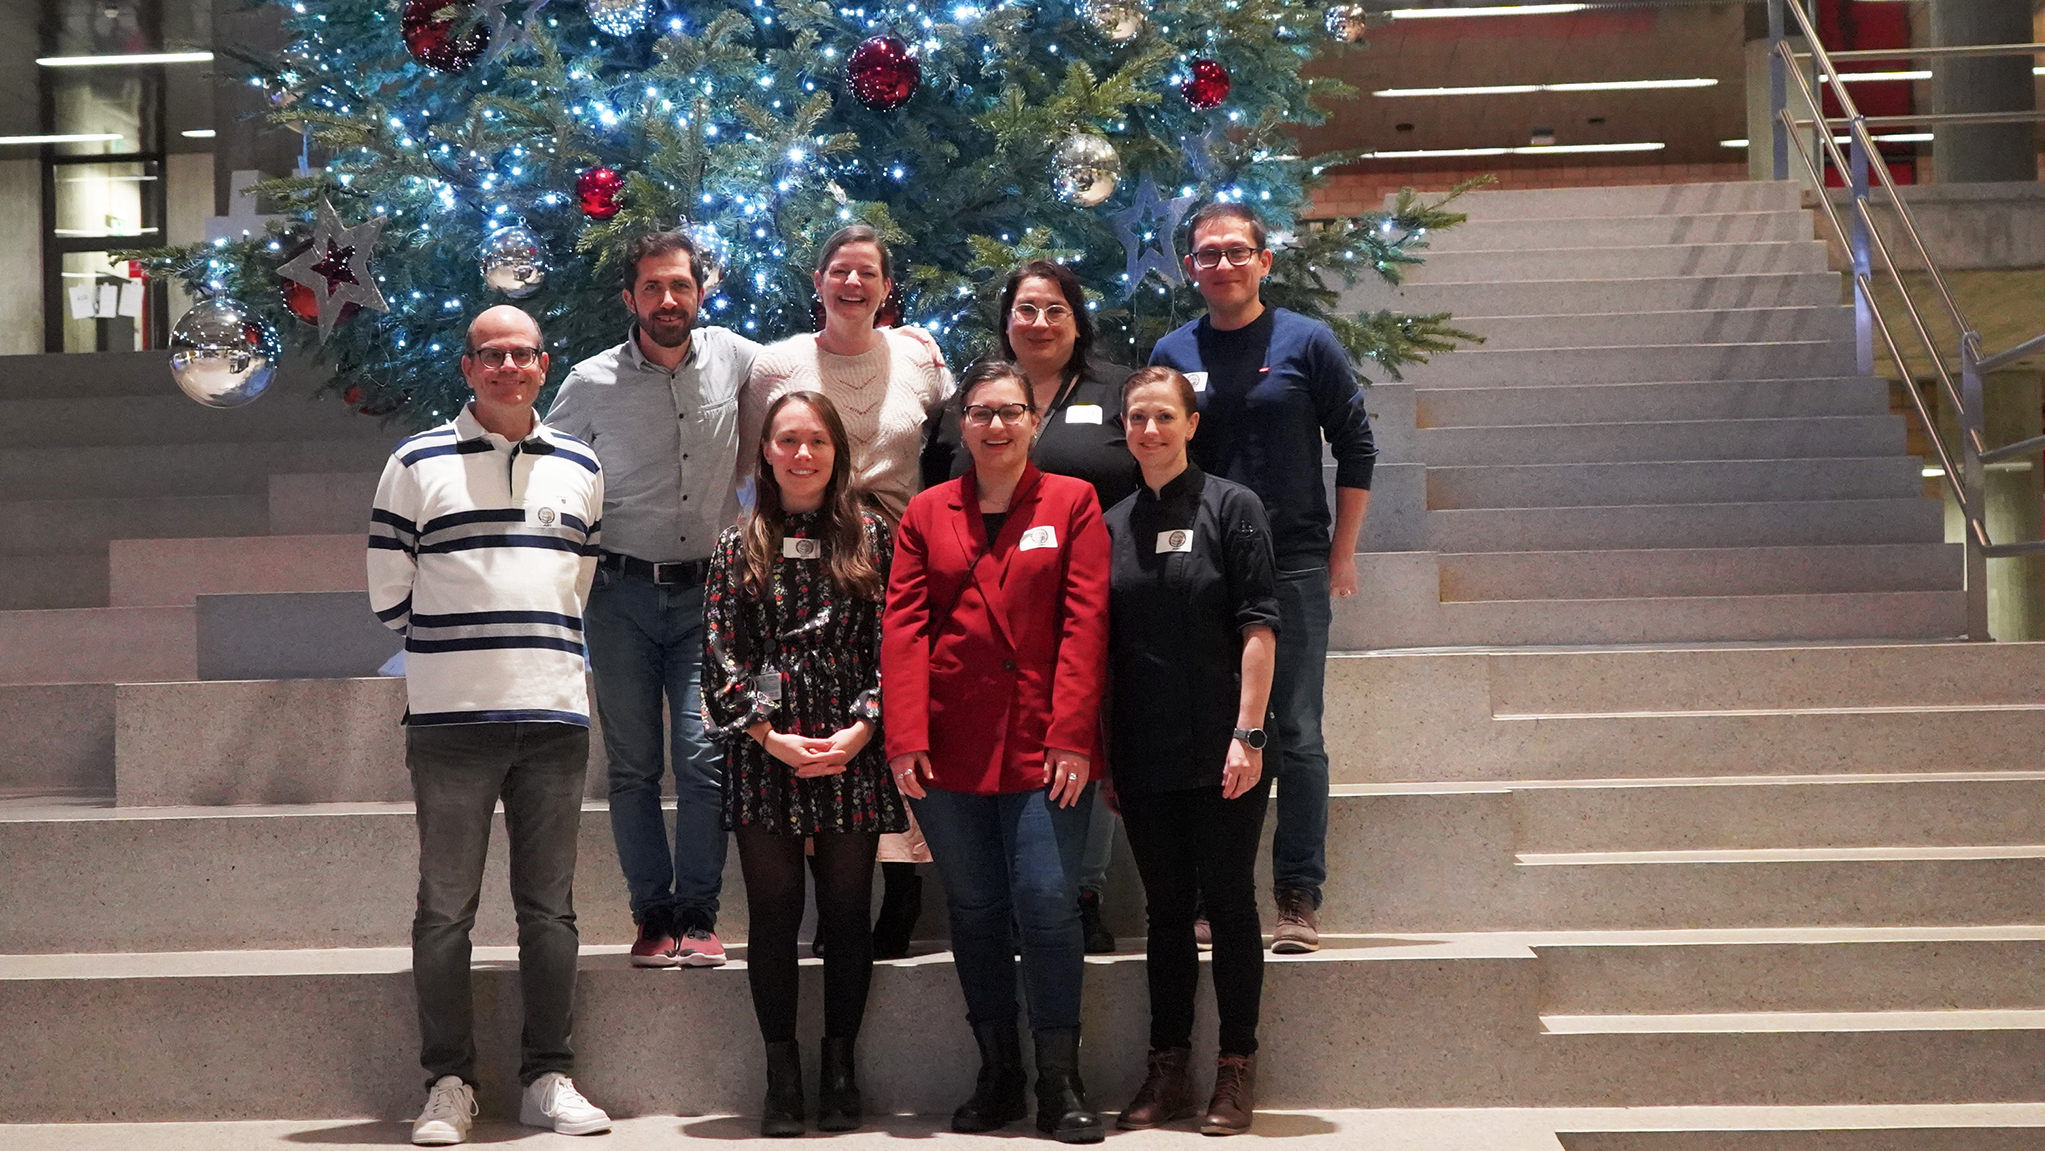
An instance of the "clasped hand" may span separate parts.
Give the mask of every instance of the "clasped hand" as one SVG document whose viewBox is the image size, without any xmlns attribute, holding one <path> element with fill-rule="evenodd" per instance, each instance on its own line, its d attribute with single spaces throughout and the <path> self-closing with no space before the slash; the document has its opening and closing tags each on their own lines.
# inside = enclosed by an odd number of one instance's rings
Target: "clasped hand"
<svg viewBox="0 0 2045 1151">
<path fill-rule="evenodd" d="M 797 778 L 814 778 L 842 773 L 851 759 L 865 746 L 872 734 L 871 724 L 861 721 L 828 737 L 808 737 L 769 731 L 756 737 L 770 755 L 793 768 Z"/>
</svg>

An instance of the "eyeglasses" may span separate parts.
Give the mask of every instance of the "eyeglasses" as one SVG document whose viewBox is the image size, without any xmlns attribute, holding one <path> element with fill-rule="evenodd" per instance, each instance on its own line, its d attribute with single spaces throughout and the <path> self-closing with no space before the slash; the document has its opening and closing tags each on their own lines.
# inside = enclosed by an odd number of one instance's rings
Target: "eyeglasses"
<svg viewBox="0 0 2045 1151">
<path fill-rule="evenodd" d="M 1018 303 L 1012 307 L 1011 312 L 1015 319 L 1022 324 L 1036 324 L 1040 318 L 1045 322 L 1054 325 L 1061 323 L 1073 316 L 1072 310 L 1065 305 L 1055 304 L 1040 308 L 1031 303 Z"/>
<path fill-rule="evenodd" d="M 506 348 L 485 348 L 472 350 L 467 353 L 481 362 L 485 367 L 493 369 L 501 367 L 508 358 L 515 366 L 522 369 L 534 366 L 541 354 L 540 349 L 529 347 Z"/>
<path fill-rule="evenodd" d="M 1236 246 L 1225 249 L 1202 249 L 1193 253 L 1191 259 L 1198 268 L 1210 270 L 1219 267 L 1224 260 L 1230 265 L 1239 267 L 1248 264 L 1261 249 L 1244 246 Z"/>
<path fill-rule="evenodd" d="M 988 427 L 998 415 L 1005 424 L 1014 424 L 1021 420 L 1025 413 L 1035 411 L 1032 406 L 1020 403 L 1011 403 L 997 407 L 975 404 L 965 408 L 964 413 L 967 420 L 976 427 Z"/>
</svg>

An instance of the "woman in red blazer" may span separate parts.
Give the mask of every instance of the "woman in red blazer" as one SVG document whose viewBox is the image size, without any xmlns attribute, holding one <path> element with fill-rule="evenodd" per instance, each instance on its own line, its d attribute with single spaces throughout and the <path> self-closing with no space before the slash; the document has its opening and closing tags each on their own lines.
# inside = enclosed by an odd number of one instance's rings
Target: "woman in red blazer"
<svg viewBox="0 0 2045 1151">
<path fill-rule="evenodd" d="M 968 371 L 959 393 L 961 436 L 975 463 L 971 472 L 914 496 L 899 525 L 882 636 L 883 727 L 891 771 L 914 808 L 946 886 L 956 966 L 983 1061 L 974 1095 L 952 1116 L 956 1132 L 990 1131 L 1024 1116 L 1026 1081 L 1021 1063 L 1012 921 L 1019 924 L 1037 1067 L 1037 1126 L 1064 1142 L 1097 1142 L 1105 1134 L 1077 1073 L 1084 946 L 1076 895 L 1095 773 L 1101 765 L 1100 703 L 1105 686 L 1110 545 L 1094 490 L 1086 481 L 1042 473 L 1028 459 L 1039 420 L 1026 381 L 1011 363 L 985 361 Z"/>
</svg>

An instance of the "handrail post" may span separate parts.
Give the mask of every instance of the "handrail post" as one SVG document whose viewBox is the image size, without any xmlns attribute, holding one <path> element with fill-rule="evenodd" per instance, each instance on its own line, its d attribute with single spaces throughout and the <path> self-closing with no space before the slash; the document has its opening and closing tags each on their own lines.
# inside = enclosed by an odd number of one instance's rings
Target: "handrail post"
<svg viewBox="0 0 2045 1151">
<path fill-rule="evenodd" d="M 1868 138 L 1857 122 L 1850 131 L 1850 186 L 1855 208 L 1850 214 L 1848 243 L 1853 272 L 1856 277 L 1868 277 L 1872 273 L 1866 208 L 1869 192 L 1869 166 L 1871 159 L 1863 142 Z M 1864 376 L 1873 374 L 1873 338 L 1870 302 L 1861 292 L 1855 292 L 1855 341 L 1857 372 Z"/>
<path fill-rule="evenodd" d="M 1987 513 L 1985 494 L 1985 468 L 1981 455 L 1985 425 L 1985 400 L 1982 373 L 1971 333 L 1963 332 L 1959 336 L 1962 411 L 1958 415 L 1963 475 L 1962 485 L 1968 507 L 1974 510 L 1974 517 L 1963 516 L 1965 559 L 1966 630 L 1969 641 L 1991 640 L 1988 623 L 1987 558 L 1983 550 Z"/>
<path fill-rule="evenodd" d="M 1768 25 L 1770 44 L 1770 122 L 1772 126 L 1772 179 L 1780 182 L 1789 178 L 1788 134 L 1781 115 L 1787 104 L 1787 83 L 1786 64 L 1781 49 L 1785 39 L 1784 0 L 1768 0 Z M 1822 119 L 1822 109 L 1815 116 Z"/>
</svg>

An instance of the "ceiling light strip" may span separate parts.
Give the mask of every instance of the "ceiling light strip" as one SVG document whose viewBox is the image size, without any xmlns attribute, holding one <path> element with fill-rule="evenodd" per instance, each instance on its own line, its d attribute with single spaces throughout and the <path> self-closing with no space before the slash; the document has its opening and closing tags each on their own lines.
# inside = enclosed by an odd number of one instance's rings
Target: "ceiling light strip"
<svg viewBox="0 0 2045 1151">
<path fill-rule="evenodd" d="M 1392 9 L 1388 14 L 1392 19 L 1400 20 L 1564 14 L 1582 11 L 1590 5 L 1584 3 L 1547 3 L 1540 4 Z"/>
<path fill-rule="evenodd" d="M 1656 151 L 1666 148 L 1665 142 L 1634 142 L 1610 144 L 1545 145 L 1520 147 L 1467 148 L 1463 149 L 1424 149 L 1369 152 L 1360 159 L 1400 159 L 1450 157 L 1483 157 L 1513 155 L 1517 156 L 1563 154 L 1620 153 Z"/>
<path fill-rule="evenodd" d="M 1715 78 L 1685 78 L 1675 79 L 1581 82 L 1536 85 L 1532 84 L 1422 88 L 1392 88 L 1373 91 L 1375 97 L 1424 97 L 1470 95 L 1515 95 L 1542 92 L 1577 92 L 1667 89 L 1689 89 L 1716 86 L 1721 82 Z"/>
<path fill-rule="evenodd" d="M 41 57 L 35 62 L 44 67 L 89 67 L 211 62 L 215 55 L 209 51 L 188 51 L 110 55 L 86 55 Z"/>
<path fill-rule="evenodd" d="M 118 142 L 125 138 L 119 134 L 87 134 L 26 135 L 20 136 L 0 136 L 0 146 L 9 145 L 31 145 L 106 142 Z"/>
</svg>

